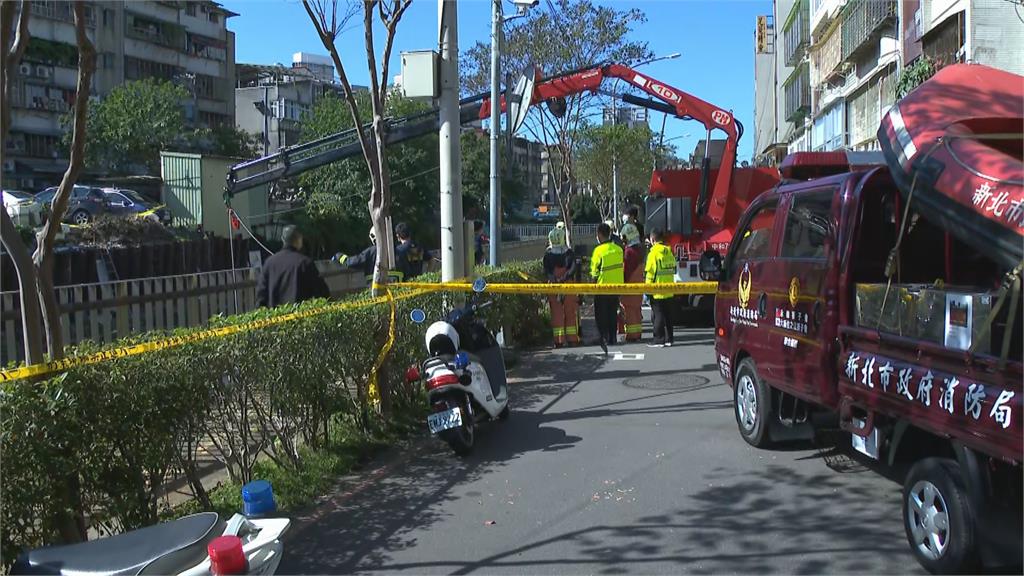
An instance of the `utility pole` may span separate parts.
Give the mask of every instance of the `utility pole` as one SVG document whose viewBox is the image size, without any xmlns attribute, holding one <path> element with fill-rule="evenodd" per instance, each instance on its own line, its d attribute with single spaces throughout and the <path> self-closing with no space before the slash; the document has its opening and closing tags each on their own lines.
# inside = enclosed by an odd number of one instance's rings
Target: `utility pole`
<svg viewBox="0 0 1024 576">
<path fill-rule="evenodd" d="M 438 0 L 439 36 L 441 57 L 440 66 L 440 98 L 439 162 L 441 224 L 442 282 L 450 282 L 465 276 L 464 264 L 465 256 L 462 204 L 461 171 L 459 90 L 457 27 L 457 4 L 455 0 Z"/>
<path fill-rule="evenodd" d="M 613 141 L 613 164 L 612 169 L 613 183 L 613 203 L 612 218 L 613 226 L 619 217 L 618 204 L 618 192 L 617 169 L 617 144 Z M 614 127 L 617 125 L 617 97 L 613 94 L 612 103 L 612 125 L 613 127 L 612 134 L 613 140 L 616 135 Z"/>
<path fill-rule="evenodd" d="M 490 234 L 489 261 L 490 265 L 495 267 L 499 265 L 499 257 L 501 237 L 501 189 L 499 159 L 500 112 L 500 40 L 503 18 L 501 0 L 492 0 L 491 68 L 490 111 L 490 185 L 489 206 Z"/>
</svg>

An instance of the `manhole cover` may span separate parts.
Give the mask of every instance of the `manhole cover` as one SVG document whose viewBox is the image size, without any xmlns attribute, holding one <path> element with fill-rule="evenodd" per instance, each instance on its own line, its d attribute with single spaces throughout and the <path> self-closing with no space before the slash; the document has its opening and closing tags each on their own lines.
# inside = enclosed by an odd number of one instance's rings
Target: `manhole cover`
<svg viewBox="0 0 1024 576">
<path fill-rule="evenodd" d="M 640 376 L 623 380 L 623 384 L 628 387 L 641 389 L 656 390 L 667 390 L 696 389 L 704 386 L 710 383 L 708 378 L 702 376 L 689 374 L 665 374 L 659 375 Z"/>
</svg>

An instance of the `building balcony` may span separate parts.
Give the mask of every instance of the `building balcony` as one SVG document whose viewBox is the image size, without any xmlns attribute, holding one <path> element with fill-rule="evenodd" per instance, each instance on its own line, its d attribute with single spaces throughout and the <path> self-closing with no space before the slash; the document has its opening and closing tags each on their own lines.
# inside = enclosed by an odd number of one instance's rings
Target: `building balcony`
<svg viewBox="0 0 1024 576">
<path fill-rule="evenodd" d="M 175 23 L 163 21 L 132 13 L 126 13 L 125 37 L 131 38 L 167 47 L 179 51 L 185 51 L 185 28 Z"/>
<path fill-rule="evenodd" d="M 808 0 L 798 0 L 794 5 L 783 27 L 784 49 L 783 55 L 787 66 L 796 66 L 804 57 L 810 41 L 809 10 Z"/>
<path fill-rule="evenodd" d="M 784 83 L 785 113 L 787 121 L 796 122 L 804 118 L 811 111 L 811 96 L 809 72 L 809 66 L 805 63 L 794 70 Z"/>
<path fill-rule="evenodd" d="M 823 34 L 823 38 L 812 48 L 811 56 L 812 68 L 812 85 L 816 86 L 837 79 L 841 71 L 842 57 L 841 42 L 842 38 L 841 23 L 837 23 Z"/>
<path fill-rule="evenodd" d="M 897 0 L 850 0 L 844 8 L 841 16 L 842 24 L 842 60 L 847 61 L 864 47 L 868 42 L 876 37 L 876 33 L 884 26 L 895 21 L 897 12 Z"/>
<path fill-rule="evenodd" d="M 72 3 L 62 0 L 35 0 L 30 3 L 32 16 L 61 21 L 74 24 L 74 16 Z M 88 4 L 84 6 L 84 11 L 86 26 L 90 28 L 96 28 L 96 14 L 93 6 Z"/>
</svg>

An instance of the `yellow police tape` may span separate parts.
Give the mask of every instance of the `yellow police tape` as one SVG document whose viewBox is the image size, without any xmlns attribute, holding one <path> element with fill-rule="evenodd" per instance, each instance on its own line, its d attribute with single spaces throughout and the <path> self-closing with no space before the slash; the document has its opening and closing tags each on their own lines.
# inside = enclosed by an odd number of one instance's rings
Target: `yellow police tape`
<svg viewBox="0 0 1024 576">
<path fill-rule="evenodd" d="M 135 355 L 167 349 L 205 340 L 268 327 L 292 321 L 338 311 L 363 308 L 379 304 L 412 298 L 425 293 L 425 291 L 414 290 L 395 296 L 384 296 L 361 301 L 332 303 L 319 307 L 265 319 L 234 325 L 202 330 L 188 335 L 172 337 L 161 340 L 107 350 L 88 355 L 71 357 L 56 361 L 0 371 L 0 383 L 21 379 L 58 373 L 72 368 Z"/>
<path fill-rule="evenodd" d="M 393 342 L 395 309 L 394 302 L 433 292 L 473 292 L 472 283 L 460 281 L 449 283 L 404 282 L 386 284 L 374 284 L 376 288 L 388 292 L 385 296 L 360 301 L 331 303 L 320 307 L 240 324 L 203 330 L 187 335 L 107 350 L 88 355 L 71 357 L 56 361 L 0 371 L 0 382 L 4 382 L 62 372 L 71 368 L 175 347 L 191 343 L 271 326 L 327 313 L 388 303 L 392 319 L 388 341 L 378 357 L 373 372 L 377 372 Z M 586 295 L 645 295 L 714 294 L 718 285 L 714 282 L 688 282 L 651 284 L 632 283 L 616 284 L 550 283 L 493 283 L 486 286 L 486 293 L 503 294 Z M 390 289 L 404 289 L 394 296 Z"/>
<path fill-rule="evenodd" d="M 608 284 L 560 283 L 490 283 L 486 285 L 485 293 L 508 294 L 582 295 L 616 295 L 627 296 L 646 295 L 714 294 L 717 289 L 717 282 L 660 283 L 656 284 L 634 283 Z M 419 290 L 431 292 L 440 291 L 467 292 L 473 291 L 472 284 L 461 282 L 446 283 L 401 282 L 384 285 L 376 285 L 380 288 L 388 287 Z"/>
</svg>

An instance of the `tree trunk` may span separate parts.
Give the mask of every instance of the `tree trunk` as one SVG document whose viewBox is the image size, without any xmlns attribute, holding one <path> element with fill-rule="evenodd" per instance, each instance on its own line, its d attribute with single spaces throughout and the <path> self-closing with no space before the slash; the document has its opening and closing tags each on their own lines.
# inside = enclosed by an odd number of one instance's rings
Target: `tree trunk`
<svg viewBox="0 0 1024 576">
<path fill-rule="evenodd" d="M 44 359 L 41 332 L 42 326 L 42 319 L 39 302 L 37 298 L 38 286 L 31 257 L 16 228 L 5 210 L 0 210 L 0 241 L 10 255 L 15 268 L 19 284 L 19 296 L 26 365 L 41 363 Z"/>
<path fill-rule="evenodd" d="M 41 313 L 36 296 L 38 289 L 30 254 L 15 226 L 4 208 L 0 213 L 0 242 L 11 256 L 19 283 L 19 295 L 26 364 L 35 364 L 43 361 L 42 336 L 40 332 L 42 326 Z M 3 48 L 3 65 L 0 71 L 0 139 L 0 159 L 6 156 L 6 142 L 11 122 L 11 95 L 14 78 L 17 73 L 19 63 L 30 39 L 28 25 L 30 10 L 28 3 L 23 0 L 19 3 L 3 2 L 0 6 L 0 44 Z M 16 8 L 18 12 L 17 30 L 13 29 Z"/>
<path fill-rule="evenodd" d="M 68 168 L 65 172 L 52 204 L 51 214 L 38 238 L 38 244 L 33 259 L 35 265 L 48 351 L 52 361 L 63 357 L 63 344 L 60 326 L 60 316 L 53 288 L 53 251 L 57 234 L 66 211 L 74 185 L 84 164 L 87 113 L 92 75 L 95 69 L 95 50 L 85 31 L 84 3 L 74 2 L 74 16 L 79 56 L 79 67 L 74 105 L 73 135 Z"/>
</svg>

